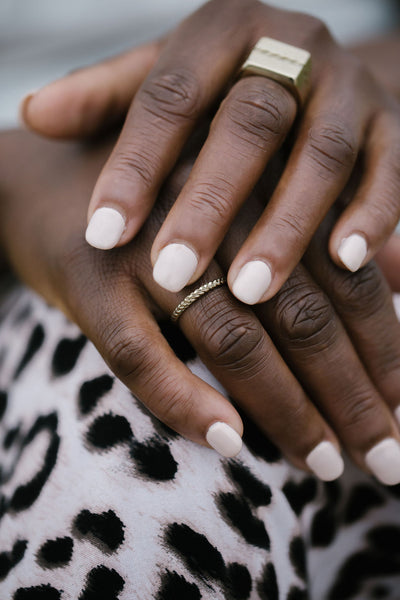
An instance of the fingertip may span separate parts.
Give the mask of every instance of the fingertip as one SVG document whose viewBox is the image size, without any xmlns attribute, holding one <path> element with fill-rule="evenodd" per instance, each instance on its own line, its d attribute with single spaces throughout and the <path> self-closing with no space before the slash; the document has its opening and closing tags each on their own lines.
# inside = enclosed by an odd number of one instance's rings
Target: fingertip
<svg viewBox="0 0 400 600">
<path fill-rule="evenodd" d="M 365 236 L 359 233 L 352 233 L 341 240 L 337 249 L 337 255 L 342 265 L 343 266 L 352 272 L 355 272 L 363 265 L 368 253 L 368 244 Z"/>
<path fill-rule="evenodd" d="M 107 207 L 99 207 L 92 215 L 89 221 L 85 234 L 86 241 L 92 246 L 96 248 L 105 250 L 114 248 L 120 241 L 126 227 L 126 222 L 125 218 L 120 212 L 113 208 Z"/>
<path fill-rule="evenodd" d="M 206 441 L 210 446 L 225 458 L 232 458 L 238 455 L 242 448 L 242 439 L 243 425 L 241 428 L 239 434 L 236 429 L 224 422 L 218 421 L 212 424 L 208 429 L 206 435 Z"/>
</svg>

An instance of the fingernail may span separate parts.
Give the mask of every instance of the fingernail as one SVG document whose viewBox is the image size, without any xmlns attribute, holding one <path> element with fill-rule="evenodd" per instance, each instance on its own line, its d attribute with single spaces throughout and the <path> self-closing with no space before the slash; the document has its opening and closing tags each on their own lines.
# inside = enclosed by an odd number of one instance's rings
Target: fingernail
<svg viewBox="0 0 400 600">
<path fill-rule="evenodd" d="M 177 292 L 183 289 L 191 279 L 195 272 L 198 264 L 198 260 L 196 254 L 184 244 L 176 243 L 171 243 L 161 250 L 155 263 L 153 270 L 153 279 L 163 288 L 172 292 Z"/>
<path fill-rule="evenodd" d="M 309 454 L 306 459 L 306 462 L 310 469 L 323 481 L 331 481 L 336 479 L 342 475 L 344 468 L 344 463 L 340 454 L 334 445 L 328 441 L 323 441 L 316 446 Z"/>
<path fill-rule="evenodd" d="M 29 103 L 33 97 L 38 91 L 38 89 L 35 89 L 24 96 L 20 102 L 19 105 L 18 115 L 20 124 L 24 127 L 25 125 L 25 120 L 27 108 L 29 104 Z"/>
<path fill-rule="evenodd" d="M 86 240 L 93 247 L 101 249 L 112 249 L 119 241 L 125 228 L 125 220 L 121 213 L 112 208 L 107 207 L 103 207 L 96 210 L 93 214 L 90 220 L 85 234 Z"/>
<path fill-rule="evenodd" d="M 232 292 L 240 301 L 251 305 L 257 303 L 263 296 L 269 288 L 272 278 L 271 271 L 268 265 L 264 262 L 259 260 L 255 260 L 244 265 L 239 272 L 232 286 Z"/>
<path fill-rule="evenodd" d="M 208 444 L 224 457 L 229 458 L 235 457 L 240 451 L 242 447 L 242 440 L 239 434 L 234 429 L 224 422 L 217 422 L 210 426 L 207 432 L 206 437 Z"/>
<path fill-rule="evenodd" d="M 367 465 L 379 481 L 386 485 L 395 485 L 400 483 L 400 445 L 398 441 L 393 438 L 386 438 L 377 444 L 366 454 L 365 459 Z"/>
<path fill-rule="evenodd" d="M 358 234 L 353 234 L 342 240 L 338 249 L 338 254 L 341 261 L 349 270 L 353 272 L 357 271 L 363 262 L 367 254 L 367 243 L 364 237 Z"/>
</svg>

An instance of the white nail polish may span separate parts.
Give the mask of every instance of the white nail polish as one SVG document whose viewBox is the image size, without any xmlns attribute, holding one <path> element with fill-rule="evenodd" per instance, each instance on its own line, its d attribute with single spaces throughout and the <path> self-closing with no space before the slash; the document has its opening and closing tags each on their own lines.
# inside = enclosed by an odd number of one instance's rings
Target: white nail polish
<svg viewBox="0 0 400 600">
<path fill-rule="evenodd" d="M 217 422 L 210 426 L 207 432 L 206 437 L 208 444 L 224 457 L 229 458 L 235 457 L 240 451 L 242 447 L 242 440 L 239 434 L 234 429 L 224 422 Z"/>
<path fill-rule="evenodd" d="M 398 441 L 393 438 L 386 438 L 377 444 L 366 454 L 365 459 L 367 465 L 379 481 L 387 485 L 395 485 L 400 483 L 400 445 Z"/>
<path fill-rule="evenodd" d="M 338 255 L 343 264 L 351 271 L 354 272 L 358 270 L 363 262 L 367 254 L 367 243 L 364 237 L 358 234 L 353 234 L 342 240 L 338 249 Z"/>
<path fill-rule="evenodd" d="M 191 279 L 197 269 L 198 261 L 196 254 L 190 248 L 183 244 L 177 243 L 171 243 L 161 250 L 155 263 L 153 270 L 153 279 L 163 288 L 172 292 L 177 292 L 183 289 Z"/>
<path fill-rule="evenodd" d="M 251 305 L 257 303 L 263 296 L 269 288 L 272 278 L 271 271 L 268 265 L 264 262 L 260 260 L 255 260 L 249 262 L 242 267 L 235 280 L 232 287 L 232 292 L 240 301 Z"/>
<path fill-rule="evenodd" d="M 334 445 L 328 441 L 323 441 L 316 446 L 309 454 L 306 459 L 306 462 L 310 469 L 315 473 L 317 477 L 324 481 L 331 481 L 336 479 L 342 475 L 344 468 L 344 463 L 340 454 Z"/>
<path fill-rule="evenodd" d="M 85 234 L 86 240 L 93 247 L 101 249 L 112 249 L 119 241 L 125 228 L 125 220 L 121 213 L 112 208 L 107 207 L 103 207 L 96 210 L 93 214 L 90 220 Z"/>
</svg>

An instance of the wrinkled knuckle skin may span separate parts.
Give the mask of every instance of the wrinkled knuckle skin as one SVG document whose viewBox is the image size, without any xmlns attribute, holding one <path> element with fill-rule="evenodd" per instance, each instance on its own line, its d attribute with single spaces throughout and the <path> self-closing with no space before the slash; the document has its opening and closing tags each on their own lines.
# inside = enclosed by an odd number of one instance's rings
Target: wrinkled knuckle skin
<svg viewBox="0 0 400 600">
<path fill-rule="evenodd" d="M 140 331 L 138 328 L 127 326 L 123 324 L 117 324 L 103 334 L 103 340 L 104 356 L 111 368 L 118 377 L 123 380 L 131 379 L 148 378 L 152 376 L 153 364 L 153 358 L 154 353 L 145 331 Z"/>
<path fill-rule="evenodd" d="M 374 424 L 380 421 L 381 408 L 377 400 L 372 397 L 368 390 L 360 390 L 356 391 L 352 390 L 352 396 L 344 401 L 342 401 L 340 407 L 341 419 L 344 429 L 352 432 L 356 429 L 361 427 L 365 428 L 368 423 Z"/>
<path fill-rule="evenodd" d="M 233 309 L 221 310 L 214 314 L 202 327 L 202 336 L 201 345 L 207 355 L 211 357 L 215 365 L 237 375 L 239 378 L 249 379 L 258 372 L 264 363 L 268 359 L 267 352 L 263 350 L 263 332 L 261 327 L 252 319 L 244 314 L 239 314 Z"/>
<path fill-rule="evenodd" d="M 330 180 L 340 175 L 349 173 L 354 164 L 357 154 L 357 148 L 355 140 L 353 140 L 343 124 L 338 121 L 330 120 L 332 121 L 321 121 L 313 125 L 309 131 L 306 151 L 309 158 L 317 169 L 319 176 L 323 179 Z"/>
<path fill-rule="evenodd" d="M 169 376 L 159 378 L 155 388 L 155 397 L 162 398 L 162 402 L 156 407 L 149 399 L 148 406 L 167 426 L 176 431 L 188 430 L 193 427 L 195 401 L 191 392 L 186 390 L 185 392 L 179 387 L 179 383 L 176 379 L 172 380 Z"/>
<path fill-rule="evenodd" d="M 237 137 L 248 144 L 262 150 L 266 151 L 272 142 L 278 141 L 287 131 L 291 124 L 292 115 L 287 94 L 284 89 L 280 90 L 278 85 L 273 91 L 266 89 L 262 82 L 248 83 L 248 78 L 245 78 L 236 97 L 227 101 L 226 108 L 228 117 L 231 123 L 230 128 L 235 137 Z M 243 87 L 243 83 L 247 83 L 247 87 Z"/>
<path fill-rule="evenodd" d="M 387 297 L 388 291 L 384 281 L 375 263 L 371 262 L 355 273 L 341 272 L 335 283 L 335 302 L 339 307 L 342 313 L 357 314 L 364 317 L 373 316 L 378 308 L 384 304 Z"/>
<path fill-rule="evenodd" d="M 336 331 L 334 310 L 322 291 L 311 289 L 305 285 L 300 284 L 296 286 L 288 286 L 281 291 L 276 301 L 276 316 L 280 338 L 294 348 L 312 348 L 316 351 L 320 351 L 330 343 L 335 337 Z"/>
<path fill-rule="evenodd" d="M 151 155 L 146 153 L 144 149 L 139 150 L 137 149 L 127 147 L 122 149 L 117 148 L 114 160 L 113 161 L 112 168 L 116 175 L 119 179 L 131 183 L 133 174 L 137 175 L 144 185 L 146 189 L 150 189 L 154 185 L 154 181 L 156 166 L 156 160 L 154 154 Z M 110 193 L 107 191 L 107 199 L 109 200 Z"/>
<path fill-rule="evenodd" d="M 214 175 L 212 182 L 198 182 L 191 191 L 191 195 L 188 204 L 191 212 L 196 214 L 202 219 L 206 218 L 210 223 L 219 227 L 225 222 L 231 213 L 233 208 L 233 200 L 235 196 L 235 187 L 226 179 L 222 177 L 215 177 Z"/>
<path fill-rule="evenodd" d="M 177 70 L 163 73 L 148 81 L 143 87 L 140 93 L 140 100 L 145 109 L 157 118 L 173 123 L 179 118 L 186 120 L 192 120 L 198 117 L 201 103 L 201 91 L 199 83 L 194 74 L 184 69 Z"/>
</svg>

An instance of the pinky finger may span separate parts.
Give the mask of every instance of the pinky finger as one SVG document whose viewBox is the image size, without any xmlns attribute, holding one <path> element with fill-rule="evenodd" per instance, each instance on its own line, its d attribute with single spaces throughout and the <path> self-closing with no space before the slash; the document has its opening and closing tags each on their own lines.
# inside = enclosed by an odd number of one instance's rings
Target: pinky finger
<svg viewBox="0 0 400 600">
<path fill-rule="evenodd" d="M 20 118 L 28 128 L 47 137 L 70 139 L 86 137 L 104 129 L 124 117 L 136 92 L 158 58 L 162 41 L 146 44 L 95 65 L 77 70 L 66 76 L 49 84 L 36 92 L 28 95 L 20 102 Z"/>
<path fill-rule="evenodd" d="M 230 402 L 221 394 L 190 371 L 176 356 L 162 334 L 153 316 L 138 291 L 129 280 L 129 285 L 119 286 L 118 292 L 120 311 L 109 310 L 112 306 L 107 299 L 107 290 L 103 290 L 101 313 L 109 316 L 103 320 L 101 329 L 93 320 L 93 314 L 99 314 L 98 310 L 85 313 L 92 324 L 85 329 L 114 373 L 151 412 L 164 423 L 185 437 L 202 445 L 209 445 L 226 457 L 235 456 L 241 450 L 243 427 L 241 418 Z"/>
<path fill-rule="evenodd" d="M 362 180 L 354 199 L 342 214 L 333 230 L 330 240 L 330 253 L 335 263 L 354 272 L 369 261 L 381 247 L 395 228 L 400 217 L 400 114 L 386 113 L 380 115 L 373 123 L 367 144 Z"/>
</svg>

